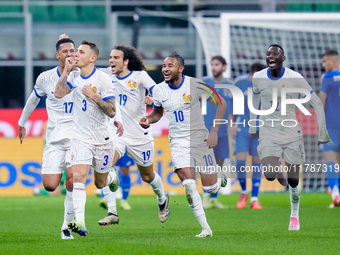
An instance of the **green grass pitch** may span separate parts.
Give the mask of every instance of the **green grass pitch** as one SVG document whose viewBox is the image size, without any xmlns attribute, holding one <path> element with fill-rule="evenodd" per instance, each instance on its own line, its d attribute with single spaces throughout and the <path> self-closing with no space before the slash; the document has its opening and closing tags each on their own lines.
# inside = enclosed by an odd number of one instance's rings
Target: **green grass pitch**
<svg viewBox="0 0 340 255">
<path fill-rule="evenodd" d="M 85 237 L 81 237 L 74 233 L 75 240 L 60 240 L 60 229 L 63 218 L 63 196 L 47 197 L 0 197 L 0 254 L 94 254 L 230 254 L 339 254 L 340 208 L 329 209 L 330 195 L 326 194 L 302 194 L 300 210 L 301 231 L 288 231 L 290 211 L 289 196 L 287 192 L 277 194 L 260 194 L 260 200 L 264 210 L 252 210 L 249 205 L 244 209 L 240 210 L 236 208 L 237 194 L 225 196 L 220 195 L 219 200 L 230 207 L 224 210 L 214 209 L 206 209 L 207 219 L 213 231 L 214 237 L 202 239 L 194 238 L 201 230 L 188 205 L 184 195 L 170 196 L 170 203 L 171 213 L 168 221 L 162 224 L 158 220 L 158 209 L 155 196 L 130 196 L 129 202 L 132 207 L 132 211 L 125 211 L 119 210 L 120 221 L 119 225 L 103 226 L 98 226 L 97 221 L 106 215 L 106 210 L 99 207 L 99 198 L 94 196 L 88 196 L 86 206 L 86 224 L 89 234 Z"/>
</svg>

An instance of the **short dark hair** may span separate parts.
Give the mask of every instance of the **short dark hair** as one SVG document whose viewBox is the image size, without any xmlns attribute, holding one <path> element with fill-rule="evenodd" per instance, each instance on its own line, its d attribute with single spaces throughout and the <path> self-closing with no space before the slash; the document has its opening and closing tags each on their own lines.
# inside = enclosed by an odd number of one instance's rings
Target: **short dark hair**
<svg viewBox="0 0 340 255">
<path fill-rule="evenodd" d="M 88 45 L 92 51 L 94 51 L 95 54 L 98 58 L 99 54 L 99 50 L 98 47 L 94 43 L 83 40 L 81 43 L 81 45 Z"/>
<path fill-rule="evenodd" d="M 181 65 L 182 66 L 186 65 L 185 64 L 184 58 L 181 56 L 175 51 L 173 51 L 173 53 L 172 51 L 168 57 L 173 58 L 175 58 Z"/>
<path fill-rule="evenodd" d="M 64 39 L 60 39 L 56 44 L 56 52 L 57 52 L 60 50 L 60 46 L 65 43 L 72 43 L 73 45 L 74 46 L 75 46 L 74 41 L 69 38 L 62 38 Z"/>
<path fill-rule="evenodd" d="M 114 47 L 115 50 L 119 50 L 123 52 L 123 59 L 124 61 L 128 59 L 129 61 L 128 66 L 128 70 L 133 71 L 139 71 L 146 70 L 145 66 L 144 66 L 141 54 L 137 51 L 137 49 L 131 46 L 125 46 L 119 45 Z"/>
<path fill-rule="evenodd" d="M 324 56 L 339 56 L 338 51 L 333 49 L 328 49 L 324 54 Z"/>
<path fill-rule="evenodd" d="M 259 62 L 257 62 L 253 63 L 250 67 L 250 73 L 254 73 L 263 69 L 266 67 L 265 65 Z"/>
<path fill-rule="evenodd" d="M 227 63 L 225 59 L 225 58 L 220 55 L 215 55 L 217 56 L 213 56 L 211 59 L 211 61 L 214 60 L 219 60 L 217 61 L 221 62 L 222 65 L 227 65 Z"/>
<path fill-rule="evenodd" d="M 284 54 L 284 50 L 282 46 L 278 44 L 272 44 L 267 48 L 269 49 L 271 47 L 276 47 L 280 49 L 281 49 L 283 56 Z"/>
</svg>

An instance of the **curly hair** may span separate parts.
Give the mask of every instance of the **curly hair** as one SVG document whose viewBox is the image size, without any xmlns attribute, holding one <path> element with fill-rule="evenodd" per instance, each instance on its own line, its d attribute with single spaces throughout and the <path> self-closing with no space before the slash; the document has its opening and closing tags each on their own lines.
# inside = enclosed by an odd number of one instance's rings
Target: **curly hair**
<svg viewBox="0 0 340 255">
<path fill-rule="evenodd" d="M 119 50 L 123 52 L 123 59 L 124 61 L 128 59 L 129 61 L 128 65 L 128 69 L 131 71 L 139 71 L 146 70 L 146 69 L 143 63 L 142 58 L 140 54 L 134 47 L 130 46 L 124 46 L 120 45 L 114 47 L 115 50 Z"/>
</svg>

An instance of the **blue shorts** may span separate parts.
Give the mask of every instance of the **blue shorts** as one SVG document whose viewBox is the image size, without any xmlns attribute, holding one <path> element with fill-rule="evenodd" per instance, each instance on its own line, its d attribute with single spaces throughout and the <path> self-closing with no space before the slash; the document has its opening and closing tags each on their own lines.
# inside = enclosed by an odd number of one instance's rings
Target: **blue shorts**
<svg viewBox="0 0 340 255">
<path fill-rule="evenodd" d="M 320 144 L 320 150 L 323 152 L 333 151 L 336 152 L 340 152 L 340 130 L 338 129 L 327 129 L 330 139 L 330 141 L 329 142 L 324 144 Z"/>
<path fill-rule="evenodd" d="M 227 136 L 223 136 L 225 137 L 220 137 L 218 138 L 218 142 L 217 146 L 213 148 L 214 150 L 214 154 L 216 159 L 222 159 L 229 158 L 229 141 Z"/>
<path fill-rule="evenodd" d="M 259 156 L 258 153 L 257 148 L 259 144 L 258 137 L 256 138 L 254 138 L 248 134 L 246 135 L 243 134 L 238 132 L 236 137 L 235 142 L 233 145 L 234 149 L 234 155 L 238 153 L 249 153 L 250 156 Z"/>
<path fill-rule="evenodd" d="M 125 153 L 116 163 L 116 166 L 125 167 L 129 167 L 133 165 L 135 165 L 135 163 L 133 159 L 128 156 L 126 152 Z"/>
</svg>

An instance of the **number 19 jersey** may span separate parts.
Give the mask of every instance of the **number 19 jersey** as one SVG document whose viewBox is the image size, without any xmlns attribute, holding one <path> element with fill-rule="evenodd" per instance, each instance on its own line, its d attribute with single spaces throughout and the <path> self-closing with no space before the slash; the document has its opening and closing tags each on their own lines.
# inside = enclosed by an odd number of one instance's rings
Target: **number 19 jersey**
<svg viewBox="0 0 340 255">
<path fill-rule="evenodd" d="M 132 71 L 124 77 L 118 77 L 111 73 L 111 68 L 103 69 L 103 71 L 109 75 L 112 80 L 112 84 L 115 88 L 116 100 L 116 104 L 120 107 L 124 128 L 124 138 L 135 138 L 139 139 L 142 138 L 145 142 L 145 138 L 148 137 L 152 140 L 152 136 L 148 136 L 148 130 L 142 128 L 139 124 L 139 120 L 146 115 L 146 105 L 144 102 L 145 97 L 148 93 L 149 89 L 156 84 L 150 76 L 144 71 Z"/>
</svg>

